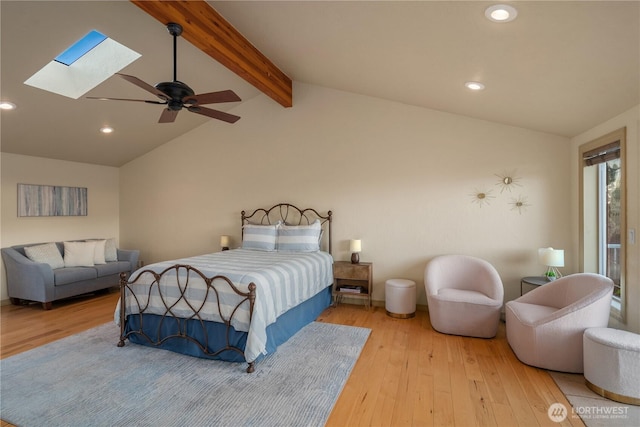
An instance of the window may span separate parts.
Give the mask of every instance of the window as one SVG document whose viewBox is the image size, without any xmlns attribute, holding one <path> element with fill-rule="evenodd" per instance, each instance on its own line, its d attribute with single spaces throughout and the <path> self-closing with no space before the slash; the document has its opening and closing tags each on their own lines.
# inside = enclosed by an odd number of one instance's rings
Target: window
<svg viewBox="0 0 640 427">
<path fill-rule="evenodd" d="M 612 279 L 615 287 L 612 302 L 612 314 L 624 322 L 625 306 L 625 291 L 624 287 L 625 271 L 625 247 L 624 243 L 625 229 L 625 178 L 624 171 L 625 137 L 626 131 L 624 128 L 579 147 L 581 170 L 580 178 L 581 196 L 580 202 L 581 226 L 580 240 L 581 255 L 581 271 L 599 273 Z"/>
</svg>

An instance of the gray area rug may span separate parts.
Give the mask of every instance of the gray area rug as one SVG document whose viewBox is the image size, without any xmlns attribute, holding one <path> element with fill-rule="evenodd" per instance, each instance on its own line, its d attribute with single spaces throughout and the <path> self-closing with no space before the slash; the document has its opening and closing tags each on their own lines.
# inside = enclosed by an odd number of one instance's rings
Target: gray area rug
<svg viewBox="0 0 640 427">
<path fill-rule="evenodd" d="M 318 426 L 324 425 L 370 333 L 369 329 L 315 322 L 306 326 L 276 351 L 256 364 L 256 373 L 245 374 L 246 364 L 206 360 L 128 343 L 122 349 L 116 346 L 119 329 L 113 324 L 107 324 L 0 361 L 1 399 L 0 418 L 21 427 L 54 426 Z"/>
<path fill-rule="evenodd" d="M 572 408 L 567 408 L 568 417 L 580 417 L 587 427 L 636 427 L 640 426 L 640 406 L 636 406 L 617 402 L 607 399 L 593 392 L 586 386 L 584 376 L 580 374 L 572 374 L 548 371 L 549 373 L 572 406 Z"/>
</svg>

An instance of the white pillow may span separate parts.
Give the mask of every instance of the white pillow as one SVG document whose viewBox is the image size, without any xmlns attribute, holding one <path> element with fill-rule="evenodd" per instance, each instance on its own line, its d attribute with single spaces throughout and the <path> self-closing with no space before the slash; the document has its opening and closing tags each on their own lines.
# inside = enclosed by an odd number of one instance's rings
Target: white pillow
<svg viewBox="0 0 640 427">
<path fill-rule="evenodd" d="M 105 251 L 105 261 L 109 262 L 112 261 L 118 261 L 117 256 L 117 249 L 116 245 L 115 238 L 111 238 L 106 240 Z"/>
<path fill-rule="evenodd" d="M 94 260 L 94 264 L 98 265 L 99 264 L 106 264 L 105 253 L 106 244 L 107 240 L 95 240 L 96 245 L 95 246 Z"/>
<path fill-rule="evenodd" d="M 65 264 L 64 261 L 55 243 L 52 242 L 44 244 L 26 247 L 24 247 L 26 256 L 32 261 L 40 263 L 46 263 L 50 265 L 52 269 L 64 268 Z"/>
<path fill-rule="evenodd" d="M 64 242 L 64 267 L 76 267 L 80 266 L 85 267 L 94 266 L 95 251 L 96 241 L 88 241 L 84 242 Z"/>
</svg>

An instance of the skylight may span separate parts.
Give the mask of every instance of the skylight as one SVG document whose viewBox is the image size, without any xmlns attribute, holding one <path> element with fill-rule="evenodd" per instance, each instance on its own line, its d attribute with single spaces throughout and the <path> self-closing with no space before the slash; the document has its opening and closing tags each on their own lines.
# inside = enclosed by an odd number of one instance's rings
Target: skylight
<svg viewBox="0 0 640 427">
<path fill-rule="evenodd" d="M 140 57 L 140 54 L 117 42 L 98 31 L 93 30 L 77 41 L 23 83 L 34 87 L 75 99 L 83 95 Z"/>
<path fill-rule="evenodd" d="M 55 58 L 56 61 L 65 65 L 70 66 L 81 57 L 106 39 L 108 37 L 95 30 L 94 29 L 67 49 Z"/>
</svg>

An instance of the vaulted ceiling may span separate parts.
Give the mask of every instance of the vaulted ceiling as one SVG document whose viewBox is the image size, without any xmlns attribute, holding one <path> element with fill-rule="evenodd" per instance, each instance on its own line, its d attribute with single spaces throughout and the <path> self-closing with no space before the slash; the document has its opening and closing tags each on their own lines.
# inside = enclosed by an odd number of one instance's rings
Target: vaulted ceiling
<svg viewBox="0 0 640 427">
<path fill-rule="evenodd" d="M 574 136 L 640 103 L 640 1 L 510 2 L 519 10 L 515 21 L 500 24 L 487 21 L 483 11 L 495 1 L 213 1 L 208 3 L 292 80 L 569 137 Z M 0 6 L 1 55 L 0 98 L 19 105 L 15 111 L 3 111 L 0 124 L 2 152 L 21 154 L 113 166 L 119 166 L 210 120 L 197 114 L 181 113 L 173 124 L 157 124 L 162 107 L 135 103 L 104 102 L 82 99 L 75 100 L 28 86 L 22 83 L 73 42 L 94 28 L 143 55 L 122 71 L 152 84 L 172 79 L 172 41 L 164 25 L 132 3 L 124 1 L 0 1 Z M 188 83 L 197 93 L 231 89 L 246 102 L 262 91 L 182 38 L 178 40 L 178 79 Z M 147 93 L 125 81 L 112 76 L 87 95 L 145 99 Z M 475 94 L 464 87 L 464 81 L 480 80 L 487 88 Z M 220 122 L 219 126 L 251 126 L 251 117 L 244 117 L 234 125 Z M 98 134 L 98 129 L 106 123 L 117 129 L 112 135 Z M 215 105 L 218 109 L 232 111 L 239 103 Z"/>
</svg>

